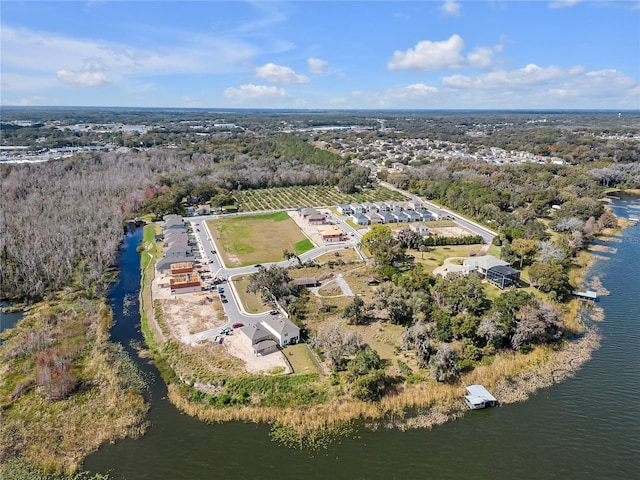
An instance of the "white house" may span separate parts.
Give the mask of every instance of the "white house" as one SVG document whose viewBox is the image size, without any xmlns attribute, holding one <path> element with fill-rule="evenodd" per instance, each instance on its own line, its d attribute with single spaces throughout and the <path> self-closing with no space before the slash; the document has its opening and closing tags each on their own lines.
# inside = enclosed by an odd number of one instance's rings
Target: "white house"
<svg viewBox="0 0 640 480">
<path fill-rule="evenodd" d="M 289 344 L 295 344 L 299 342 L 300 338 L 300 329 L 288 319 L 283 317 L 272 317 L 261 321 L 260 325 L 275 337 L 276 341 L 281 348 Z"/>
</svg>

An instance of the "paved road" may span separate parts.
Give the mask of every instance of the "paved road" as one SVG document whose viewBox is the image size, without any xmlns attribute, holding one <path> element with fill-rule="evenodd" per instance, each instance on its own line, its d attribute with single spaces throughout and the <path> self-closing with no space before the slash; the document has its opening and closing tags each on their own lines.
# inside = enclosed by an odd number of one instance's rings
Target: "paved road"
<svg viewBox="0 0 640 480">
<path fill-rule="evenodd" d="M 238 295 L 232 282 L 228 281 L 233 276 L 244 275 L 253 273 L 259 269 L 255 266 L 231 268 L 225 265 L 221 257 L 216 253 L 219 249 L 206 224 L 206 220 L 220 218 L 219 214 L 206 216 L 190 217 L 184 219 L 191 223 L 201 256 L 212 276 L 226 279 L 221 285 L 224 290 L 223 294 L 228 302 L 222 303 L 228 321 L 224 326 L 187 336 L 182 340 L 190 342 L 214 337 L 223 329 L 237 323 L 248 325 L 255 324 L 270 316 L 270 313 L 256 314 L 250 314 L 244 311 Z M 497 233 L 481 225 L 462 217 L 454 212 L 395 187 L 385 182 L 379 182 L 385 187 L 398 192 L 410 199 L 420 201 L 428 205 L 429 210 L 440 215 L 448 215 L 452 217 L 454 222 L 478 235 L 482 236 L 486 243 L 490 244 Z M 302 262 L 306 262 L 330 252 L 355 247 L 360 257 L 365 259 L 357 247 L 362 237 L 358 231 L 345 222 L 346 217 L 329 213 L 329 219 L 345 231 L 349 236 L 349 241 L 317 247 L 299 256 Z M 295 265 L 296 259 L 263 264 L 265 267 L 276 265 L 287 267 Z M 344 292 L 350 291 L 349 287 L 343 279 L 336 279 Z"/>
<path fill-rule="evenodd" d="M 227 301 L 222 303 L 227 320 L 223 326 L 182 337 L 182 342 L 189 343 L 216 337 L 222 330 L 238 323 L 245 325 L 251 325 L 259 323 L 263 319 L 271 317 L 271 313 L 250 314 L 245 311 L 240 301 L 239 296 L 231 279 L 232 277 L 254 273 L 259 269 L 255 265 L 231 268 L 225 265 L 221 257 L 217 254 L 218 246 L 213 238 L 206 224 L 206 220 L 219 217 L 215 215 L 203 217 L 189 217 L 184 219 L 191 224 L 197 243 L 198 254 L 209 271 L 210 276 L 224 279 L 218 286 L 223 289 L 222 294 Z M 317 247 L 299 256 L 301 261 L 306 262 L 330 252 L 355 247 L 359 241 L 360 235 L 345 223 L 345 231 L 355 233 L 347 242 L 341 242 L 334 244 Z M 284 267 L 288 267 L 297 263 L 295 259 L 269 263 L 260 264 L 266 267 L 277 265 Z"/>
</svg>

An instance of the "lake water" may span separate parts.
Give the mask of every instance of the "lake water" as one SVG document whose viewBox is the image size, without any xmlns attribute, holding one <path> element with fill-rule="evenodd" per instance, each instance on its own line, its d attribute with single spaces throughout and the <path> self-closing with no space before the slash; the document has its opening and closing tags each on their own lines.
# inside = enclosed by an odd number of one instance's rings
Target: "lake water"
<svg viewBox="0 0 640 480">
<path fill-rule="evenodd" d="M 268 426 L 237 423 L 208 425 L 180 413 L 165 399 L 166 389 L 157 374 L 151 389 L 150 429 L 141 439 L 119 441 L 88 457 L 84 465 L 89 471 L 110 472 L 115 479 L 376 479 L 611 479 L 640 479 L 640 403 L 637 398 L 640 381 L 640 227 L 630 227 L 623 232 L 619 243 L 608 244 L 618 249 L 616 254 L 603 254 L 606 259 L 598 262 L 590 274 L 598 276 L 611 294 L 598 300 L 606 315 L 606 320 L 598 325 L 602 335 L 601 347 L 574 377 L 537 393 L 526 402 L 486 410 L 469 412 L 465 417 L 428 430 L 401 432 L 396 430 L 360 431 L 352 438 L 345 438 L 319 452 L 291 450 L 270 440 Z M 116 321 L 113 331 L 114 340 L 125 343 L 131 338 L 140 339 L 137 297 L 140 275 L 138 254 L 134 251 L 142 235 L 138 232 L 127 236 L 121 259 L 121 282 L 111 291 Z M 617 214 L 624 217 L 640 212 L 640 200 L 616 201 L 614 205 Z M 135 302 L 125 309 L 121 306 L 125 297 Z M 155 372 L 154 366 L 143 363 L 144 370 Z"/>
<path fill-rule="evenodd" d="M 0 333 L 15 326 L 19 320 L 23 317 L 23 312 L 17 312 L 5 313 L 0 310 Z M 8 307 L 11 305 L 3 301 L 0 305 L 3 308 Z M 0 338 L 0 344 L 2 341 Z"/>
</svg>

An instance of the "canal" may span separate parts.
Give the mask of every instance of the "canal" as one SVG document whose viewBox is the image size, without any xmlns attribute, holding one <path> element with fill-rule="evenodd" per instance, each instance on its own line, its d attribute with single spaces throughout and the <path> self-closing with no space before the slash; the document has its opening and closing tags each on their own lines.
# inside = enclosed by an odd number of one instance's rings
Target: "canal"
<svg viewBox="0 0 640 480">
<path fill-rule="evenodd" d="M 166 400 L 166 389 L 153 366 L 141 359 L 138 364 L 155 378 L 151 387 L 150 427 L 142 438 L 124 440 L 106 446 L 86 459 L 85 468 L 93 472 L 110 472 L 114 479 L 328 479 L 484 479 L 507 478 L 530 479 L 637 479 L 640 471 L 640 405 L 637 398 L 640 381 L 640 227 L 631 227 L 623 231 L 617 242 L 607 244 L 618 250 L 614 253 L 603 253 L 590 274 L 599 277 L 611 294 L 600 298 L 599 302 L 607 318 L 597 325 L 602 335 L 601 347 L 574 377 L 535 394 L 526 402 L 480 411 L 469 412 L 465 417 L 428 430 L 397 431 L 380 429 L 375 432 L 363 429 L 319 452 L 289 449 L 270 440 L 268 426 L 237 423 L 207 425 L 179 412 Z M 120 261 L 121 276 L 111 295 L 116 323 L 113 329 L 113 339 L 126 345 L 141 340 L 137 300 L 140 276 L 137 246 L 141 238 L 141 231 L 127 235 Z M 626 217 L 640 213 L 640 201 L 627 199 L 613 203 L 616 214 Z"/>
</svg>

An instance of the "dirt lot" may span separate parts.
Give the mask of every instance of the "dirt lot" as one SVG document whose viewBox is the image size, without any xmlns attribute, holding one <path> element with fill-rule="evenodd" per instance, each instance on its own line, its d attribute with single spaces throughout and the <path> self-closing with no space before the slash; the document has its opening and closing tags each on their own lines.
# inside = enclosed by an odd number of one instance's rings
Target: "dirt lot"
<svg viewBox="0 0 640 480">
<path fill-rule="evenodd" d="M 171 295 L 169 288 L 159 288 L 155 279 L 152 285 L 154 300 L 159 300 L 163 311 L 163 318 L 171 333 L 172 337 L 179 341 L 185 336 L 223 326 L 227 321 L 223 308 L 216 296 L 208 292 L 202 292 Z M 283 373 L 291 371 L 282 353 L 277 351 L 268 355 L 256 357 L 240 340 L 238 331 L 231 334 L 224 337 L 223 345 L 227 352 L 233 356 L 243 361 L 248 372 L 269 372 L 280 366 L 284 369 Z M 211 338 L 202 342 L 212 342 Z"/>
<path fill-rule="evenodd" d="M 432 234 L 437 235 L 443 237 L 460 237 L 474 234 L 467 229 L 457 226 L 452 226 L 430 227 L 427 222 L 427 226 Z"/>
<path fill-rule="evenodd" d="M 245 343 L 240 340 L 241 333 L 237 332 L 233 332 L 229 335 L 224 337 L 223 345 L 225 345 L 229 353 L 235 357 L 240 359 L 245 362 L 245 367 L 248 372 L 255 373 L 260 373 L 269 372 L 280 367 L 280 373 L 290 373 L 290 369 L 282 353 L 278 351 L 262 356 L 255 356 Z"/>
</svg>

